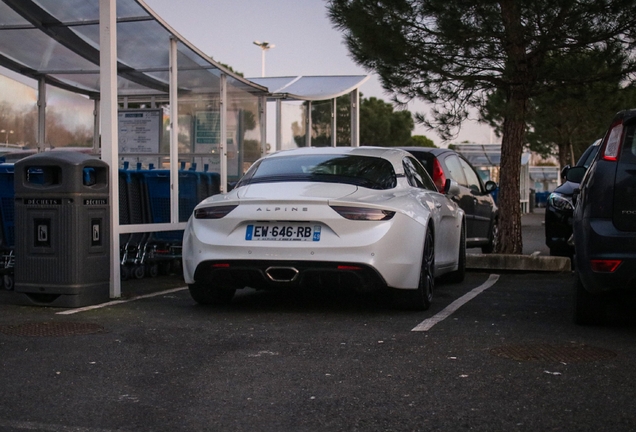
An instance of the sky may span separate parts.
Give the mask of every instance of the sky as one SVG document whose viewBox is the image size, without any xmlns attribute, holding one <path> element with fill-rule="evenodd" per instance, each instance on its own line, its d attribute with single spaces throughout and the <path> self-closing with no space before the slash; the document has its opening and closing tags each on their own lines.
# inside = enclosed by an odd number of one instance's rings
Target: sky
<svg viewBox="0 0 636 432">
<path fill-rule="evenodd" d="M 342 33 L 334 28 L 327 18 L 326 0 L 199 0 L 145 0 L 146 4 L 179 34 L 216 60 L 229 65 L 235 70 L 243 73 L 247 77 L 261 77 L 261 49 L 252 42 L 257 41 L 266 41 L 276 46 L 265 53 L 265 76 L 326 75 L 371 75 L 370 79 L 359 88 L 364 98 L 375 97 L 389 102 L 392 96 L 384 92 L 377 77 L 356 64 L 349 56 Z M 459 135 L 452 142 L 466 141 L 479 143 L 499 142 L 489 127 L 470 122 L 464 125 Z M 426 135 L 439 146 L 446 146 L 436 134 L 422 126 L 416 126 L 413 135 Z M 427 112 L 429 107 L 421 101 L 408 105 L 410 112 Z"/>
</svg>

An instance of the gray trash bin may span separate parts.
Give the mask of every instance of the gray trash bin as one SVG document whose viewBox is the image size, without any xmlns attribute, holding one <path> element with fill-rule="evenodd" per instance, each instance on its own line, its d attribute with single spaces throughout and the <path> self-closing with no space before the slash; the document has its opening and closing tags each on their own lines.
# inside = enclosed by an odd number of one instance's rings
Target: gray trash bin
<svg viewBox="0 0 636 432">
<path fill-rule="evenodd" d="M 82 153 L 66 151 L 50 151 L 27 157 L 15 163 L 15 293 L 24 296 L 24 300 L 30 304 L 63 307 L 76 307 L 99 303 L 109 300 L 110 252 L 109 172 L 107 163 Z"/>
</svg>

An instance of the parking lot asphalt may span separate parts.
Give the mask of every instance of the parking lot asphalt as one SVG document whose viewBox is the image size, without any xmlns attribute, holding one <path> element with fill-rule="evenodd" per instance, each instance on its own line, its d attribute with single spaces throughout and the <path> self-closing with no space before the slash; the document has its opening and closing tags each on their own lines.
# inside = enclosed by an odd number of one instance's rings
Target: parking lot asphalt
<svg viewBox="0 0 636 432">
<path fill-rule="evenodd" d="M 93 432 L 116 431 L 453 431 L 627 431 L 636 430 L 636 372 L 634 366 L 636 326 L 630 308 L 618 302 L 614 321 L 603 327 L 580 327 L 570 321 L 570 273 L 505 273 L 469 272 L 462 284 L 437 284 L 433 306 L 426 312 L 404 312 L 388 307 L 382 296 L 345 293 L 240 291 L 229 308 L 199 307 L 184 288 L 84 311 L 0 304 L 0 431 Z M 167 280 L 158 277 L 155 282 L 167 285 Z"/>
<path fill-rule="evenodd" d="M 472 248 L 467 250 L 467 268 L 472 270 L 493 271 L 506 271 L 571 272 L 571 263 L 569 258 L 559 257 L 553 257 L 549 255 L 549 249 L 545 244 L 545 230 L 544 226 L 545 208 L 537 207 L 530 213 L 522 214 L 521 219 L 522 226 L 523 250 L 522 255 L 486 254 L 482 254 L 479 248 Z"/>
</svg>

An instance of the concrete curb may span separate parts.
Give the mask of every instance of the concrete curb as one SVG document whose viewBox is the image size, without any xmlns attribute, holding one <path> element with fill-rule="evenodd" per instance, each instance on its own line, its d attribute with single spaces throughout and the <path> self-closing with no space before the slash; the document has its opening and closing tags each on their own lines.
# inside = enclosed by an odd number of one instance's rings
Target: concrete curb
<svg viewBox="0 0 636 432">
<path fill-rule="evenodd" d="M 472 270 L 493 270 L 516 271 L 539 272 L 571 272 L 571 263 L 569 258 L 563 257 L 524 255 L 494 254 L 469 254 L 467 257 L 466 268 Z"/>
</svg>

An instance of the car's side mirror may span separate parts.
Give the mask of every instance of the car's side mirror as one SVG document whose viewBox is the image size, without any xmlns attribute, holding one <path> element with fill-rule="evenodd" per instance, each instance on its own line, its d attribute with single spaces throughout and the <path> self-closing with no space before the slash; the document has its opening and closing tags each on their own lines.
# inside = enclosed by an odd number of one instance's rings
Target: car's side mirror
<svg viewBox="0 0 636 432">
<path fill-rule="evenodd" d="M 586 167 L 578 167 L 574 166 L 576 167 L 572 167 L 567 171 L 566 178 L 567 180 L 574 183 L 581 183 L 586 171 Z"/>
<path fill-rule="evenodd" d="M 489 180 L 484 184 L 486 192 L 490 193 L 496 190 L 498 186 L 497 183 L 491 180 Z"/>
<path fill-rule="evenodd" d="M 563 167 L 561 171 L 561 178 L 566 178 L 567 174 L 571 167 L 569 164 Z"/>
<path fill-rule="evenodd" d="M 452 196 L 457 196 L 461 193 L 458 183 L 454 180 L 450 179 L 446 179 L 446 181 L 444 187 L 444 194 Z"/>
</svg>

